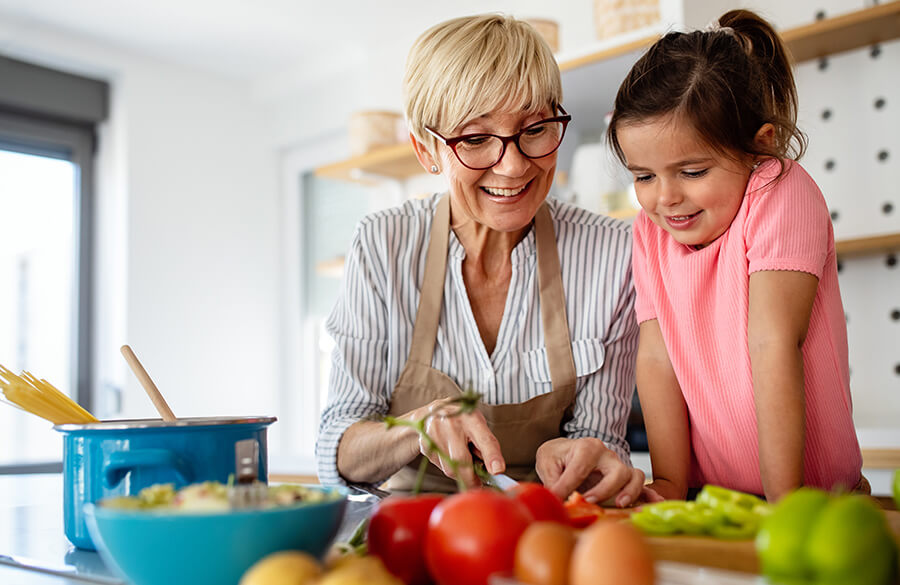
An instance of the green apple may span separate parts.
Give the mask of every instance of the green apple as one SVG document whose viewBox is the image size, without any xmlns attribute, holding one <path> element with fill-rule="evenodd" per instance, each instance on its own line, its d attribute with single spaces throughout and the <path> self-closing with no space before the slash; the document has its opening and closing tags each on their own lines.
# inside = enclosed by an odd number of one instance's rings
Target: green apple
<svg viewBox="0 0 900 585">
<path fill-rule="evenodd" d="M 779 501 L 770 514 L 763 519 L 756 538 L 756 546 L 763 573 L 767 576 L 780 579 L 803 579 L 811 576 L 812 572 L 806 561 L 804 552 L 810 532 L 818 517 L 830 500 L 830 496 L 824 491 L 808 488 L 800 488 L 789 494 Z"/>
<path fill-rule="evenodd" d="M 893 498 L 896 506 L 899 511 L 900 509 L 900 469 L 895 470 L 893 481 Z"/>
<path fill-rule="evenodd" d="M 896 560 L 896 547 L 883 511 L 869 497 L 858 495 L 842 495 L 832 499 L 819 514 L 810 531 L 805 550 L 806 561 L 813 573 L 813 581 L 818 584 L 853 585 L 886 585 L 892 582 Z"/>
</svg>

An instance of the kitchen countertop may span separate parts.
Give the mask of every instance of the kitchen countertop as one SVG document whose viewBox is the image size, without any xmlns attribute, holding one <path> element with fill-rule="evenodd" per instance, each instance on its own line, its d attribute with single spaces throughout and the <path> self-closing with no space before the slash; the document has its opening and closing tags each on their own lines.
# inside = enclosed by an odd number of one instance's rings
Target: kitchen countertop
<svg viewBox="0 0 900 585">
<path fill-rule="evenodd" d="M 104 564 L 98 553 L 75 548 L 64 536 L 62 502 L 62 474 L 32 474 L 28 475 L 0 475 L 0 583 L 7 585 L 82 585 L 89 583 L 104 585 L 125 585 Z M 375 502 L 371 495 L 352 495 L 337 540 L 347 540 L 359 521 L 370 513 Z M 42 567 L 46 572 L 21 568 L 21 564 Z"/>
<path fill-rule="evenodd" d="M 34 474 L 30 475 L 0 475 L 0 584 L 9 585 L 127 585 L 110 571 L 96 552 L 81 550 L 70 544 L 63 534 L 62 491 L 62 474 Z M 768 581 L 758 576 L 663 561 L 657 561 L 658 585 L 765 585 Z M 378 500 L 372 496 L 356 491 L 350 496 L 346 513 L 337 536 L 338 541 L 347 541 L 360 520 L 370 515 Z M 513 584 L 499 578 L 493 585 Z M 21 564 L 42 568 L 43 571 L 23 568 Z"/>
</svg>

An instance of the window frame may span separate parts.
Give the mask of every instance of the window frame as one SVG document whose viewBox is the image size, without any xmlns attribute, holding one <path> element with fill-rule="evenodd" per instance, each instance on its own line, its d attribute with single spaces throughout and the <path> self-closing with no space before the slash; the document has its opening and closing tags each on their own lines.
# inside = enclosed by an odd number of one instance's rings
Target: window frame
<svg viewBox="0 0 900 585">
<path fill-rule="evenodd" d="M 76 167 L 76 191 L 74 237 L 76 272 L 73 294 L 73 339 L 70 347 L 72 352 L 70 379 L 74 384 L 74 399 L 90 412 L 94 404 L 92 377 L 93 336 L 92 331 L 93 308 L 94 188 L 94 158 L 96 139 L 92 125 L 42 118 L 0 109 L 0 149 L 69 161 Z M 62 470 L 62 461 L 43 462 L 0 465 L 0 475 L 9 474 L 58 472 Z"/>
</svg>

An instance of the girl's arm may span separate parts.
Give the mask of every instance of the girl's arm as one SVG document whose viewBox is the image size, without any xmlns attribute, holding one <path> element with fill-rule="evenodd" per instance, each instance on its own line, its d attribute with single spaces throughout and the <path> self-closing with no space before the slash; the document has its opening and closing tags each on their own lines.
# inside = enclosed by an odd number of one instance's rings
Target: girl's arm
<svg viewBox="0 0 900 585">
<path fill-rule="evenodd" d="M 638 392 L 648 437 L 653 475 L 653 481 L 650 487 L 665 499 L 684 499 L 687 493 L 691 451 L 689 424 L 686 406 L 665 346 L 658 321 L 654 319 L 640 323 L 636 373 Z"/>
<path fill-rule="evenodd" d="M 818 280 L 813 274 L 794 271 L 759 271 L 751 274 L 749 284 L 749 313 L 748 338 L 757 420 L 761 479 L 767 499 L 773 502 L 803 483 L 803 459 L 805 439 L 805 393 L 803 363 L 801 349 L 807 333 Z"/>
</svg>

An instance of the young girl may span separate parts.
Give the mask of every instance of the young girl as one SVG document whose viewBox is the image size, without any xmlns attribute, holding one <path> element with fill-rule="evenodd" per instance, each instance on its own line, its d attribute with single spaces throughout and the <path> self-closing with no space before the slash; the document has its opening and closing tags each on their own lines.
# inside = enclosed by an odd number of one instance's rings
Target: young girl
<svg viewBox="0 0 900 585">
<path fill-rule="evenodd" d="M 806 140 L 796 126 L 797 97 L 787 52 L 772 27 L 751 11 L 736 10 L 723 14 L 714 30 L 666 34 L 637 62 L 618 91 L 607 136 L 619 158 L 631 170 L 642 211 L 635 221 L 633 263 L 640 337 L 637 361 L 637 383 L 648 435 L 654 480 L 650 487 L 664 498 L 685 498 L 688 489 L 711 483 L 775 499 L 804 484 L 823 488 L 866 489 L 852 416 L 845 320 L 838 284 L 833 232 L 825 200 L 814 181 L 797 162 Z"/>
</svg>

